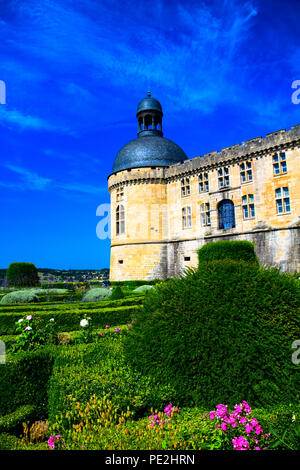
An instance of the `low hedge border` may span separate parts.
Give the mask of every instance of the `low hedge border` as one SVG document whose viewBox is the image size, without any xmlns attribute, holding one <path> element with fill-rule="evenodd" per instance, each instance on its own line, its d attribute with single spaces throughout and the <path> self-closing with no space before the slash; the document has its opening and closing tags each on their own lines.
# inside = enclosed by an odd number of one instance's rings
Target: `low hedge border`
<svg viewBox="0 0 300 470">
<path fill-rule="evenodd" d="M 115 300 L 103 300 L 96 302 L 88 302 L 76 301 L 68 303 L 64 302 L 58 302 L 54 304 L 51 302 L 40 302 L 36 304 L 16 304 L 18 305 L 4 304 L 0 305 L 0 313 L 17 312 L 25 312 L 44 311 L 67 310 L 73 310 L 74 308 L 87 310 L 88 309 L 96 309 L 112 307 L 118 307 L 125 306 L 138 305 L 142 304 L 144 297 L 144 293 L 136 293 L 123 299 Z"/>
<path fill-rule="evenodd" d="M 127 306 L 111 308 L 103 308 L 95 310 L 87 309 L 81 309 L 50 311 L 37 311 L 32 313 L 38 316 L 45 321 L 49 321 L 52 317 L 55 320 L 58 332 L 70 331 L 77 330 L 81 319 L 85 316 L 90 316 L 95 328 L 102 328 L 107 324 L 116 325 L 129 323 L 135 316 L 140 309 L 140 305 L 133 305 L 131 306 Z M 15 333 L 16 323 L 22 316 L 21 312 L 10 312 L 6 313 L 0 312 L 0 332 L 4 335 L 10 335 Z"/>
<path fill-rule="evenodd" d="M 7 433 L 18 433 L 22 431 L 22 423 L 28 421 L 33 421 L 36 417 L 36 407 L 32 405 L 25 405 L 20 407 L 15 411 L 9 414 L 0 417 L 0 433 L 6 432 Z"/>
<path fill-rule="evenodd" d="M 12 354 L 7 354 L 5 366 L 2 365 L 0 379 L 0 416 L 6 415 L 14 412 L 20 407 L 27 405 L 35 406 L 37 415 L 40 420 L 47 417 L 48 384 L 50 376 L 52 372 L 53 364 L 57 348 L 53 346 L 45 347 L 33 352 L 19 352 Z"/>
</svg>

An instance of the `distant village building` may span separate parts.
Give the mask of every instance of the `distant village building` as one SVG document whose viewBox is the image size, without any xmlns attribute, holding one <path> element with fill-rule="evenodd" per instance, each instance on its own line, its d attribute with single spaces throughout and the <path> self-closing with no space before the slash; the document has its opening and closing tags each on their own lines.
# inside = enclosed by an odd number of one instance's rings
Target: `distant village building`
<svg viewBox="0 0 300 470">
<path fill-rule="evenodd" d="M 288 131 L 282 130 L 223 149 L 190 159 L 178 145 L 162 136 L 162 105 L 149 93 L 139 104 L 137 109 L 138 137 L 123 147 L 116 156 L 111 174 L 108 178 L 108 186 L 111 198 L 111 248 L 110 281 L 176 277 L 186 266 L 197 266 L 197 249 L 209 242 L 220 240 L 247 240 L 254 242 L 257 255 L 263 264 L 280 266 L 284 270 L 300 272 L 300 124 Z"/>
</svg>

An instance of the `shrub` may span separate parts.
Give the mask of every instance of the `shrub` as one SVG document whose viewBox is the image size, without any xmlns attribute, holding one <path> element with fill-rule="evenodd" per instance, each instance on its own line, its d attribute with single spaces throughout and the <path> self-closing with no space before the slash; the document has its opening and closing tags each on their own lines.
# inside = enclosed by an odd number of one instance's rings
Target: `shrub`
<svg viewBox="0 0 300 470">
<path fill-rule="evenodd" d="M 36 418 L 36 410 L 35 406 L 31 405 L 26 405 L 20 407 L 12 413 L 0 417 L 0 433 L 5 432 L 18 433 L 22 431 L 22 423 Z"/>
<path fill-rule="evenodd" d="M 39 300 L 37 296 L 33 291 L 27 290 L 22 290 L 18 291 L 15 291 L 10 293 L 3 296 L 0 302 L 3 303 L 9 304 L 22 303 L 27 303 L 38 302 Z"/>
<path fill-rule="evenodd" d="M 297 366 L 292 363 L 292 342 L 299 337 L 300 285 L 289 274 L 282 274 L 276 269 L 265 270 L 243 262 L 220 260 L 203 265 L 203 269 L 190 273 L 181 279 L 175 279 L 160 285 L 145 297 L 144 306 L 136 318 L 135 326 L 125 338 L 125 355 L 133 366 L 163 383 L 172 385 L 177 392 L 173 399 L 180 405 L 193 403 L 201 406 L 210 407 L 225 401 L 231 406 L 244 399 L 256 406 L 295 402 L 299 392 L 299 379 L 297 375 Z"/>
<path fill-rule="evenodd" d="M 89 304 L 86 304 L 86 309 L 84 304 L 80 303 L 80 307 L 71 305 L 63 304 L 56 309 L 54 305 L 52 309 L 32 309 L 28 313 L 38 315 L 45 323 L 49 322 L 51 318 L 54 318 L 57 328 L 57 332 L 66 332 L 80 329 L 79 323 L 84 315 L 90 316 L 93 322 L 94 328 L 102 328 L 107 324 L 114 325 L 125 324 L 135 317 L 136 313 L 140 308 L 140 305 L 136 305 L 136 302 L 132 302 L 127 306 L 119 306 L 122 301 L 111 301 L 111 303 L 118 302 L 116 307 L 99 308 L 99 304 L 93 304 L 92 308 L 88 308 Z M 3 311 L 0 307 L 0 332 L 3 334 L 15 334 L 15 324 L 22 316 L 24 312 L 22 309 L 7 310 Z"/>
<path fill-rule="evenodd" d="M 109 298 L 111 300 L 118 300 L 124 298 L 124 294 L 121 288 L 122 287 L 117 286 L 115 287 L 114 287 L 112 292 Z"/>
<path fill-rule="evenodd" d="M 10 264 L 6 272 L 6 276 L 8 283 L 17 286 L 35 286 L 39 284 L 38 272 L 34 264 L 30 263 L 20 262 L 16 262 Z"/>
<path fill-rule="evenodd" d="M 0 378 L 0 415 L 4 415 L 14 412 L 19 406 L 30 405 L 35 406 L 40 419 L 47 416 L 47 395 L 48 383 L 53 364 L 55 347 L 45 347 L 33 352 L 19 352 L 7 355 L 5 367 L 2 367 Z"/>
<path fill-rule="evenodd" d="M 206 244 L 199 249 L 198 252 L 199 268 L 204 263 L 216 260 L 230 259 L 238 261 L 242 261 L 249 262 L 259 265 L 254 249 L 254 244 L 248 241 L 220 241 L 216 242 L 210 242 Z"/>
<path fill-rule="evenodd" d="M 111 290 L 106 288 L 95 288 L 91 289 L 83 296 L 82 300 L 86 302 L 94 302 L 107 298 L 111 295 Z"/>
<path fill-rule="evenodd" d="M 16 436 L 8 434 L 9 433 L 0 433 L 0 449 L 1 451 L 6 450 L 15 450 L 17 441 Z"/>
<path fill-rule="evenodd" d="M 61 349 L 57 352 L 49 387 L 49 420 L 52 425 L 55 421 L 56 414 L 67 412 L 73 400 L 78 401 L 87 401 L 94 394 L 100 399 L 104 397 L 110 400 L 121 410 L 126 410 L 129 405 L 134 414 L 142 415 L 151 406 L 159 406 L 163 404 L 173 396 L 174 391 L 167 386 L 163 386 L 149 378 L 142 372 L 136 372 L 124 362 L 122 355 L 122 341 L 116 337 L 112 338 L 104 337 L 99 343 L 71 346 L 66 349 Z"/>
<path fill-rule="evenodd" d="M 148 285 L 143 285 L 141 286 L 136 288 L 133 292 L 137 293 L 142 292 L 146 292 L 154 288 L 152 287 L 154 286 Z"/>
</svg>

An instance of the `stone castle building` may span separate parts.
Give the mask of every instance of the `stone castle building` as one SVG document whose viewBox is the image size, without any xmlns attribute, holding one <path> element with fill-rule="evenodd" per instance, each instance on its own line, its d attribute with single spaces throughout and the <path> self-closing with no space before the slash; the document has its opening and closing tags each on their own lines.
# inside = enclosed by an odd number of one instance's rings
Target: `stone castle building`
<svg viewBox="0 0 300 470">
<path fill-rule="evenodd" d="M 288 131 L 282 130 L 229 147 L 190 159 L 178 145 L 163 137 L 162 126 L 163 113 L 160 103 L 149 94 L 139 103 L 137 109 L 138 137 L 123 147 L 116 156 L 111 174 L 108 178 L 108 185 L 111 198 L 111 251 L 110 280 L 129 280 L 174 277 L 187 266 L 197 266 L 197 250 L 207 242 L 222 240 L 247 240 L 254 242 L 256 253 L 263 264 L 281 266 L 283 270 L 300 272 L 300 124 Z"/>
</svg>

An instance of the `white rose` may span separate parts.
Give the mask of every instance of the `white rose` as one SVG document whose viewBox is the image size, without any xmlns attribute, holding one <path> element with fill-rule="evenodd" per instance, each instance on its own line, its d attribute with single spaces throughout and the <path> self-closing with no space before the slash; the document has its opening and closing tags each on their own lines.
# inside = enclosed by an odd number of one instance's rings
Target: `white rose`
<svg viewBox="0 0 300 470">
<path fill-rule="evenodd" d="M 53 322 L 55 321 L 54 318 L 52 318 L 48 321 Z"/>
<path fill-rule="evenodd" d="M 88 321 L 86 319 L 82 319 L 80 322 L 80 326 L 83 327 L 87 326 L 88 325 Z"/>
</svg>

